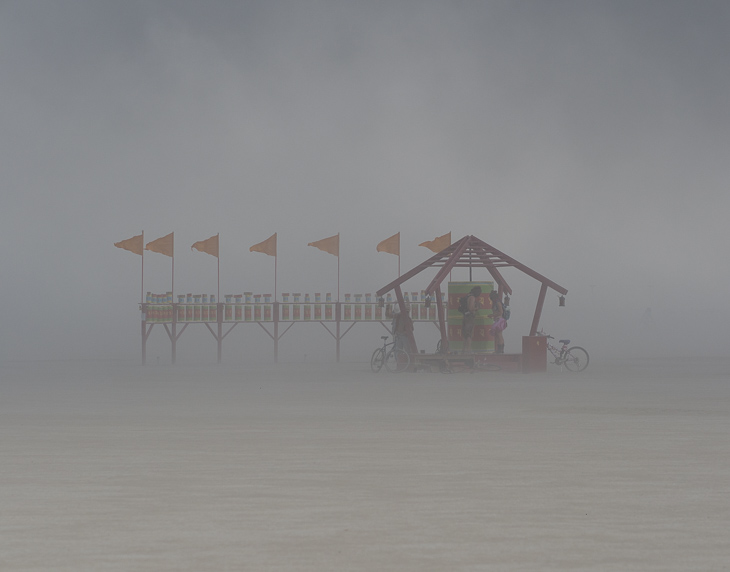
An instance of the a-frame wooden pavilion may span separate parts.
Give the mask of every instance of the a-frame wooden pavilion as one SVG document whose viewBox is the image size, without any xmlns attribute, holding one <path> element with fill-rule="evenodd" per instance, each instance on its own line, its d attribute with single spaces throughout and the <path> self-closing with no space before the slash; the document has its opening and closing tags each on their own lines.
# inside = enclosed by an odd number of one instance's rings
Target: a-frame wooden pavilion
<svg viewBox="0 0 730 572">
<path fill-rule="evenodd" d="M 376 292 L 376 296 L 380 297 L 394 289 L 401 312 L 405 310 L 405 303 L 400 285 L 428 268 L 435 267 L 441 268 L 425 290 L 426 294 L 438 301 L 442 298 L 441 284 L 448 277 L 451 270 L 455 268 L 470 268 L 485 267 L 497 283 L 500 297 L 506 292 L 511 295 L 512 291 L 499 270 L 508 267 L 514 267 L 541 283 L 538 299 L 529 335 L 534 336 L 537 332 L 547 290 L 551 288 L 563 296 L 569 292 L 563 287 L 474 236 L 467 235 L 399 277 Z M 445 352 L 448 348 L 448 338 L 443 304 L 437 304 L 438 320 L 441 336 L 441 346 Z M 410 343 L 413 353 L 419 353 L 412 332 L 410 332 Z"/>
</svg>

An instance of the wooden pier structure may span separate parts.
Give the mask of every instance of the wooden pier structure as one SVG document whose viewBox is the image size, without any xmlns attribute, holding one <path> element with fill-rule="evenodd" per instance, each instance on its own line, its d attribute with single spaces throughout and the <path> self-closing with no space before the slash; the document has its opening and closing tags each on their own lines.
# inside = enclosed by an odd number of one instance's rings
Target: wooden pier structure
<svg viewBox="0 0 730 572">
<path fill-rule="evenodd" d="M 263 294 L 225 295 L 225 301 L 204 295 L 178 295 L 178 302 L 173 302 L 173 292 L 160 296 L 149 296 L 139 306 L 141 313 L 142 363 L 146 363 L 147 341 L 155 326 L 162 325 L 170 341 L 172 363 L 176 362 L 177 342 L 190 324 L 204 324 L 217 343 L 217 362 L 222 360 L 223 340 L 240 324 L 258 324 L 273 342 L 273 358 L 276 363 L 279 358 L 279 341 L 297 323 L 320 323 L 334 340 L 336 360 L 340 360 L 341 339 L 358 323 L 379 323 L 391 334 L 391 304 L 397 305 L 397 312 L 408 313 L 413 322 L 432 322 L 440 331 L 440 350 L 436 355 L 419 351 L 412 328 L 405 335 L 413 369 L 453 361 L 469 362 L 473 368 L 476 364 L 499 363 L 502 368 L 526 371 L 544 371 L 546 367 L 546 340 L 537 334 L 542 311 L 548 289 L 556 290 L 562 307 L 568 290 L 474 236 L 468 234 L 378 290 L 375 295 L 345 294 L 345 301 L 333 300 L 329 292 L 323 301 L 317 292 L 312 299 L 307 295 L 281 293 L 282 300 Z M 495 281 L 488 283 L 490 291 L 496 289 L 500 300 L 513 291 L 501 273 L 508 268 L 515 268 L 539 282 L 541 286 L 529 333 L 522 336 L 522 354 L 495 354 L 490 343 L 485 345 L 470 358 L 456 358 L 449 347 L 449 341 L 460 341 L 462 317 L 456 312 L 459 294 L 450 290 L 472 282 L 472 268 L 485 268 Z M 438 267 L 436 275 L 420 293 L 404 291 L 404 284 L 425 270 Z M 441 286 L 454 268 L 469 268 L 469 282 L 451 283 L 446 297 Z M 143 234 L 114 245 L 142 255 Z M 202 250 L 217 257 L 217 235 L 192 247 L 200 249 L 198 245 L 215 240 L 215 248 Z M 485 298 L 480 308 L 487 311 L 492 303 Z M 490 335 L 487 327 L 481 326 L 483 339 Z M 147 245 L 147 250 L 154 250 L 151 246 L 168 236 Z M 171 245 L 169 250 L 159 251 L 172 257 Z M 275 250 L 260 250 L 266 253 L 275 255 Z M 338 295 L 339 299 L 339 269 L 338 265 Z M 266 243 L 276 239 L 274 234 Z M 325 250 L 338 255 L 338 251 Z M 337 236 L 326 239 L 331 242 Z"/>
<path fill-rule="evenodd" d="M 313 300 L 297 301 L 271 301 L 259 296 L 247 296 L 247 300 L 206 303 L 199 300 L 189 302 L 157 302 L 140 304 L 141 318 L 142 364 L 146 363 L 148 338 L 156 325 L 163 327 L 171 343 L 171 362 L 176 363 L 177 342 L 188 327 L 193 324 L 204 325 L 216 340 L 218 364 L 222 361 L 223 341 L 238 325 L 257 324 L 273 342 L 273 356 L 276 363 L 279 358 L 279 340 L 296 324 L 320 324 L 331 336 L 335 343 L 336 361 L 340 361 L 340 344 L 345 335 L 358 323 L 379 323 L 392 334 L 390 327 L 391 318 L 388 314 L 388 307 L 392 301 L 370 299 L 357 295 L 351 301 L 348 294 L 344 302 Z M 429 322 L 438 325 L 436 305 L 421 299 L 417 292 L 412 292 L 409 300 L 413 322 Z"/>
</svg>

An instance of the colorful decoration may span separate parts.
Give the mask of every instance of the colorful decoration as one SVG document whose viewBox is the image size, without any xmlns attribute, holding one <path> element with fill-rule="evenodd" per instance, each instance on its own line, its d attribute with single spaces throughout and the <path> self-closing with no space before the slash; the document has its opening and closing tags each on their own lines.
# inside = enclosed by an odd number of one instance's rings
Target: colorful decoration
<svg viewBox="0 0 730 572">
<path fill-rule="evenodd" d="M 491 312 L 491 303 L 488 295 L 494 288 L 494 282 L 448 282 L 448 307 L 447 311 L 448 323 L 449 349 L 453 351 L 461 351 L 464 346 L 464 340 L 462 334 L 464 315 L 458 310 L 460 298 L 468 294 L 475 285 L 481 287 L 482 292 L 478 299 L 478 308 L 472 340 L 472 352 L 494 352 L 494 342 L 488 335 L 488 327 L 492 325 L 492 320 L 488 317 Z"/>
</svg>

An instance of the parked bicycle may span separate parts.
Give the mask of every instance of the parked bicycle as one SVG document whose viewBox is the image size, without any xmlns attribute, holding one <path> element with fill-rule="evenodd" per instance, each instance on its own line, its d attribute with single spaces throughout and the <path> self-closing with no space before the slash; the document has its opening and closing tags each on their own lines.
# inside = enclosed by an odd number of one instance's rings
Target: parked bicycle
<svg viewBox="0 0 730 572">
<path fill-rule="evenodd" d="M 583 348 L 578 346 L 568 347 L 570 343 L 570 339 L 563 339 L 558 342 L 563 345 L 559 348 L 547 341 L 547 348 L 551 353 L 554 359 L 552 363 L 558 365 L 562 368 L 563 366 L 570 371 L 575 372 L 579 372 L 585 370 L 589 362 L 589 353 Z M 547 334 L 543 331 L 537 333 L 549 339 L 555 339 L 554 337 Z"/>
<path fill-rule="evenodd" d="M 395 347 L 395 341 L 387 343 L 389 336 L 380 336 L 383 341 L 383 346 L 375 350 L 371 358 L 371 368 L 373 372 L 378 373 L 384 366 L 387 371 L 393 373 L 398 373 L 407 370 L 410 364 L 410 355 L 403 350 Z"/>
</svg>

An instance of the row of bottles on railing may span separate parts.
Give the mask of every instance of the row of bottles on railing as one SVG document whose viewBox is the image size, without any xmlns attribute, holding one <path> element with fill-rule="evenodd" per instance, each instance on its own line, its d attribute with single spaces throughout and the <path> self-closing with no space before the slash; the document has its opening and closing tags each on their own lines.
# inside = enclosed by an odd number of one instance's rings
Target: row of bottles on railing
<svg viewBox="0 0 730 572">
<path fill-rule="evenodd" d="M 273 307 L 271 294 L 258 294 L 256 295 L 251 292 L 246 292 L 242 295 L 225 295 L 224 314 L 223 321 L 228 322 L 253 321 L 273 321 Z"/>
<path fill-rule="evenodd" d="M 146 304 L 171 304 L 173 301 L 173 295 L 171 291 L 169 291 L 164 294 L 156 294 L 148 291 L 146 295 Z"/>
<path fill-rule="evenodd" d="M 217 307 L 215 295 L 197 294 L 178 295 L 177 308 L 173 304 L 173 296 L 171 291 L 161 295 L 148 292 L 146 298 L 147 303 L 146 312 L 146 322 L 172 322 L 174 313 L 177 322 L 190 322 L 194 321 L 217 322 Z"/>
<path fill-rule="evenodd" d="M 326 293 L 323 302 L 321 293 L 314 293 L 313 299 L 307 292 L 303 295 L 300 293 L 282 293 L 281 315 L 280 317 L 281 321 L 307 321 L 311 320 L 320 321 L 331 321 L 336 319 L 334 307 L 331 293 Z"/>
<path fill-rule="evenodd" d="M 176 322 L 191 322 L 195 321 L 210 322 L 218 322 L 218 308 L 215 295 L 195 294 L 188 293 L 187 295 L 178 295 L 178 300 Z"/>
<path fill-rule="evenodd" d="M 173 295 L 171 291 L 161 294 L 152 293 L 148 291 L 146 295 L 147 310 L 146 311 L 146 322 L 171 322 L 173 315 Z"/>
<path fill-rule="evenodd" d="M 174 306 L 172 291 L 161 295 L 147 292 L 147 303 L 146 322 L 173 322 L 173 312 L 176 322 L 217 322 L 219 318 L 215 295 L 197 294 L 177 295 L 178 301 Z M 320 293 L 315 293 L 313 297 L 306 293 L 282 293 L 279 319 L 283 321 L 316 320 L 332 321 L 336 319 L 332 294 L 327 292 L 323 301 Z M 226 294 L 222 309 L 221 322 L 261 321 L 272 321 L 274 308 L 271 294 L 255 294 L 246 291 L 244 294 L 232 295 Z M 376 298 L 369 293 L 352 295 L 346 292 L 343 302 L 341 320 L 346 321 L 377 321 L 391 318 L 391 309 L 395 301 L 392 293 L 388 293 L 385 298 Z M 411 317 L 415 320 L 436 320 L 436 308 L 424 291 L 403 293 L 404 301 L 410 305 Z"/>
</svg>

